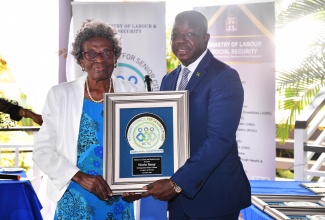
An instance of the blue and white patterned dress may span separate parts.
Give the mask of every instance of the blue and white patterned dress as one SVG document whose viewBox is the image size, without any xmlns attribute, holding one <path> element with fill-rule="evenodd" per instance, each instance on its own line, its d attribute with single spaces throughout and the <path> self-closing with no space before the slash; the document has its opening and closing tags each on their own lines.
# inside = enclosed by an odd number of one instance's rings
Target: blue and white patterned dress
<svg viewBox="0 0 325 220">
<path fill-rule="evenodd" d="M 117 196 L 109 197 L 108 201 L 101 200 L 96 196 L 83 188 L 78 184 L 72 181 L 63 196 L 58 203 L 54 219 L 85 220 L 129 220 L 134 219 L 133 203 L 130 203 L 123 200 L 121 196 Z M 94 103 L 84 98 L 83 110 L 81 119 L 78 143 L 77 165 L 82 172 L 92 175 L 103 175 L 103 103 Z"/>
</svg>

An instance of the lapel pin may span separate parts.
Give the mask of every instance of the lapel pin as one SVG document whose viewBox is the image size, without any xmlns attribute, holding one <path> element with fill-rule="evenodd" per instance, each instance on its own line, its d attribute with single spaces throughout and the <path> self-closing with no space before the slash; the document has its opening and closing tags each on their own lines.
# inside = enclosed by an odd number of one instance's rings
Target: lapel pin
<svg viewBox="0 0 325 220">
<path fill-rule="evenodd" d="M 195 74 L 199 77 L 200 77 L 200 73 L 198 72 Z"/>
</svg>

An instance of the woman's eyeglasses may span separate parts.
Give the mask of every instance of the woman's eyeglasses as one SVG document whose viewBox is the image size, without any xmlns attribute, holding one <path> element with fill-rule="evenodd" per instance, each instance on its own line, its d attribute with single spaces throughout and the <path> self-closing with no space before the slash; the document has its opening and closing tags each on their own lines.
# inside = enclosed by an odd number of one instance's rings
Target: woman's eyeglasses
<svg viewBox="0 0 325 220">
<path fill-rule="evenodd" d="M 104 60 L 108 60 L 113 58 L 115 55 L 115 51 L 113 50 L 104 50 L 100 52 L 96 52 L 92 50 L 84 52 L 82 52 L 82 53 L 86 59 L 92 61 L 96 60 L 99 55 L 101 55 Z"/>
</svg>

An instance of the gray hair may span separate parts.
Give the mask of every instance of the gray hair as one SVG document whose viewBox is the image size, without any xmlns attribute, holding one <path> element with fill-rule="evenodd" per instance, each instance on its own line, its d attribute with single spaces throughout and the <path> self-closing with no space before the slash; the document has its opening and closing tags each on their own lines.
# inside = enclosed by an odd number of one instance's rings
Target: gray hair
<svg viewBox="0 0 325 220">
<path fill-rule="evenodd" d="M 71 53 L 74 57 L 79 65 L 81 65 L 82 53 L 82 49 L 84 42 L 93 37 L 103 37 L 109 39 L 113 44 L 114 49 L 116 58 L 117 60 L 121 55 L 122 48 L 121 43 L 121 38 L 117 33 L 114 27 L 104 22 L 96 20 L 86 20 L 88 21 L 84 22 L 81 28 L 77 33 L 74 41 L 72 44 L 72 49 Z"/>
</svg>

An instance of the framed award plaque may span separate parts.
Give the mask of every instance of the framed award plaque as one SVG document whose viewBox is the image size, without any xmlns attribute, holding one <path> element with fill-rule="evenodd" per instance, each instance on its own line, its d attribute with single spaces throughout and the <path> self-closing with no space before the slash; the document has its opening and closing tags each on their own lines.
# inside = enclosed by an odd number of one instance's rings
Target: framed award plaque
<svg viewBox="0 0 325 220">
<path fill-rule="evenodd" d="M 165 92 L 117 93 L 107 93 L 104 97 L 104 158 L 103 176 L 111 188 L 114 194 L 121 194 L 124 192 L 143 192 L 142 187 L 156 180 L 171 177 L 177 169 L 183 165 L 189 156 L 189 136 L 188 113 L 188 91 L 167 91 Z"/>
<path fill-rule="evenodd" d="M 291 219 L 295 220 L 302 219 L 310 220 L 325 219 L 325 204 L 324 200 L 322 196 L 312 195 L 252 195 L 252 204 L 275 219 L 280 220 L 284 220 Z"/>
</svg>

